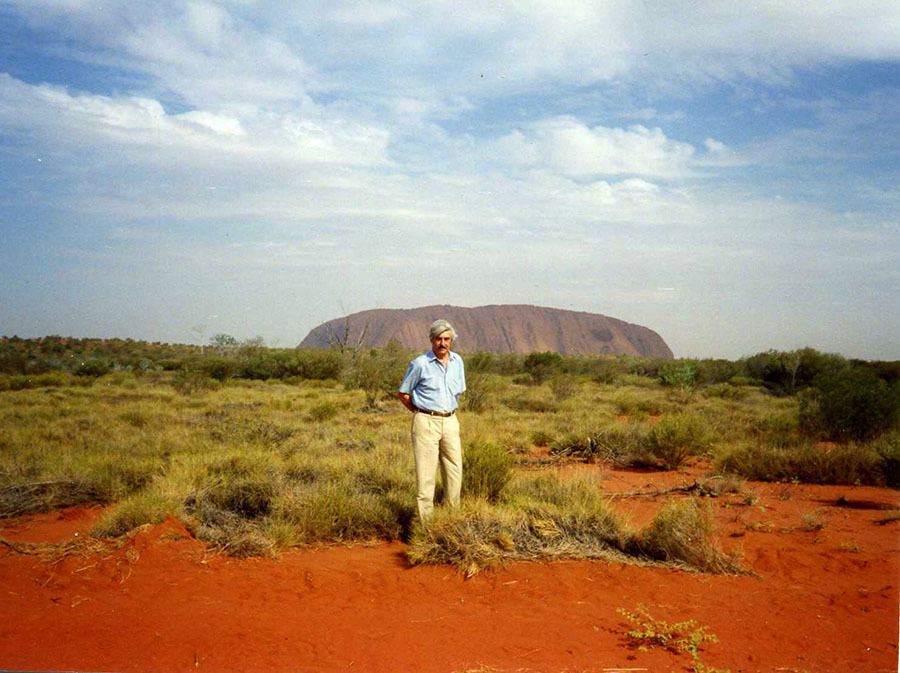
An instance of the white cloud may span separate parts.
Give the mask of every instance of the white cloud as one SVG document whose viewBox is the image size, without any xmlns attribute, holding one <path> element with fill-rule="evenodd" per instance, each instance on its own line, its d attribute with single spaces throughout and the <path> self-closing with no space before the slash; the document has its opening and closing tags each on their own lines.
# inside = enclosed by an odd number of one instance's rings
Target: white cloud
<svg viewBox="0 0 900 673">
<path fill-rule="evenodd" d="M 302 3 L 191 0 L 187 2 L 165 0 L 149 3 L 109 0 L 103 3 L 50 0 L 11 0 L 11 4 L 35 26 L 50 26 L 64 36 L 59 45 L 77 58 L 121 65 L 150 76 L 157 91 L 173 92 L 191 105 L 214 108 L 229 102 L 251 101 L 270 105 L 301 104 L 311 93 L 360 91 L 387 98 L 457 96 L 487 98 L 555 83 L 580 85 L 623 79 L 659 85 L 746 77 L 789 82 L 793 69 L 854 59 L 882 60 L 900 57 L 900 4 L 881 0 L 834 0 L 815 4 L 767 0 L 758 3 L 677 1 L 647 4 L 622 0 L 538 1 L 489 5 L 477 0 L 448 0 L 411 6 L 370 0 L 366 2 Z M 81 47 L 71 47 L 69 37 L 82 40 Z"/>
<path fill-rule="evenodd" d="M 183 120 L 193 123 L 205 129 L 210 130 L 219 135 L 228 136 L 244 136 L 245 132 L 239 120 L 233 117 L 215 114 L 198 110 L 181 114 L 175 116 L 176 119 Z"/>
<path fill-rule="evenodd" d="M 308 305 L 332 301 L 317 317 L 333 318 L 337 298 L 355 298 L 356 308 L 447 301 L 449 291 L 434 284 L 434 264 L 445 270 L 461 303 L 527 301 L 595 310 L 673 330 L 688 344 L 706 338 L 709 352 L 721 352 L 719 312 L 730 306 L 735 342 L 778 348 L 755 328 L 777 322 L 786 333 L 797 325 L 773 319 L 766 307 L 790 303 L 813 321 L 853 295 L 879 297 L 879 315 L 900 315 L 884 287 L 896 289 L 896 188 L 887 163 L 897 158 L 897 93 L 790 101 L 798 69 L 812 67 L 818 76 L 847 61 L 899 58 L 900 4 L 876 1 L 808 3 L 668 2 L 597 1 L 489 3 L 465 0 L 417 4 L 378 2 L 285 3 L 278 0 L 175 1 L 6 0 L 4 12 L 18 11 L 42 38 L 28 48 L 68 61 L 79 85 L 41 85 L 40 76 L 64 82 L 68 72 L 30 66 L 19 79 L 0 73 L 2 208 L 46 208 L 59 222 L 84 221 L 112 233 L 100 243 L 72 227 L 65 248 L 98 267 L 69 269 L 107 282 L 109 290 L 86 299 L 72 290 L 62 304 L 104 306 L 121 280 L 134 288 L 116 304 L 134 313 L 124 330 L 143 319 L 133 297 L 159 297 L 161 320 L 173 321 L 170 298 L 181 293 L 184 312 L 215 296 L 231 307 L 230 287 L 251 297 L 245 308 L 248 334 L 283 321 L 297 295 Z M 806 176 L 821 191 L 850 190 L 882 210 L 790 197 Z M 720 170 L 750 163 L 773 165 L 779 184 L 762 171 Z M 748 91 L 746 107 L 729 108 L 728 92 Z M 841 159 L 866 163 L 865 173 L 842 172 Z M 94 288 L 93 282 L 66 283 L 54 277 L 56 287 Z M 284 342 L 298 341 L 294 328 L 281 325 Z M 820 286 L 815 305 L 803 306 L 814 283 Z M 817 165 L 810 171 L 790 171 L 801 160 Z M 642 125 L 618 128 L 616 119 L 633 119 Z M 693 335 L 706 316 L 706 337 Z M 723 80 L 736 87 L 703 87 Z M 882 292 L 865 294 L 868 282 Z M 679 95 L 665 100 L 662 87 Z"/>
<path fill-rule="evenodd" d="M 223 161 L 247 162 L 261 159 L 298 166 L 320 163 L 363 165 L 385 163 L 389 133 L 384 129 L 345 119 L 325 116 L 318 112 L 309 117 L 287 114 L 263 113 L 252 108 L 233 108 L 226 112 L 196 110 L 179 114 L 168 114 L 159 101 L 135 96 L 114 97 L 88 94 L 73 94 L 60 87 L 45 85 L 29 85 L 0 72 L 0 120 L 6 126 L 31 131 L 40 145 L 51 148 L 82 148 L 98 151 L 106 144 L 113 144 L 131 153 L 122 156 L 123 161 L 139 161 L 160 164 L 175 162 L 179 165 L 214 165 Z"/>
<path fill-rule="evenodd" d="M 109 0 L 103 3 L 53 0 L 13 2 L 33 26 L 57 30 L 62 37 L 58 49 L 74 60 L 122 68 L 150 76 L 150 93 L 168 97 L 175 96 L 188 105 L 199 107 L 217 107 L 227 103 L 251 102 L 258 105 L 305 104 L 308 90 L 318 79 L 314 70 L 286 43 L 230 11 L 227 4 L 200 0 L 185 2 L 162 0 L 151 3 L 135 3 L 122 0 Z M 258 17 L 262 25 L 267 24 L 267 16 Z"/>
<path fill-rule="evenodd" d="M 643 126 L 632 126 L 627 129 L 598 126 L 589 127 L 571 117 L 558 117 L 533 123 L 520 130 L 516 130 L 498 140 L 494 146 L 498 156 L 513 165 L 529 168 L 548 169 L 570 177 L 583 177 L 630 174 L 663 177 L 685 176 L 695 149 L 691 145 L 671 140 L 658 128 L 649 129 Z"/>
</svg>

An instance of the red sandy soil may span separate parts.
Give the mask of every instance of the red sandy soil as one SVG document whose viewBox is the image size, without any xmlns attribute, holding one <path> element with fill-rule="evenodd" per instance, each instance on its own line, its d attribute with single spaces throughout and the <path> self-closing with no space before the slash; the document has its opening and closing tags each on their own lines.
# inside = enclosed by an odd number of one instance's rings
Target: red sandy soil
<svg viewBox="0 0 900 673">
<path fill-rule="evenodd" d="M 743 549 L 743 564 L 756 575 L 717 576 L 596 561 L 516 563 L 466 579 L 451 567 L 409 567 L 400 542 L 286 552 L 276 559 L 236 560 L 210 553 L 175 519 L 143 529 L 117 543 L 98 544 L 87 532 L 102 510 L 81 508 L 0 521 L 0 537 L 11 542 L 87 542 L 33 555 L 0 543 L 0 669 L 71 671 L 218 671 L 448 673 L 466 671 L 581 673 L 689 671 L 691 658 L 655 648 L 645 652 L 631 647 L 624 634 L 629 627 L 615 609 L 645 605 L 653 616 L 671 622 L 694 619 L 720 638 L 702 651 L 703 663 L 740 672 L 895 672 L 898 660 L 898 582 L 900 578 L 900 522 L 878 523 L 900 506 L 899 492 L 877 488 L 750 484 L 759 499 L 749 506 L 736 494 L 712 500 L 722 546 Z M 616 493 L 658 489 L 692 482 L 699 470 L 657 474 L 598 470 L 604 491 Z M 661 496 L 617 497 L 614 505 L 637 526 L 646 522 L 661 504 Z M 803 530 L 804 515 L 820 520 L 821 530 Z"/>
</svg>

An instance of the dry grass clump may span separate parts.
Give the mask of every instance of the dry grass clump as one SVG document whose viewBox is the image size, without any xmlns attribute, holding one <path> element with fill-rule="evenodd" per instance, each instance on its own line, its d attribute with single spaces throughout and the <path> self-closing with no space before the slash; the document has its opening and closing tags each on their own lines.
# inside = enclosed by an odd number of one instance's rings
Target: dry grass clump
<svg viewBox="0 0 900 673">
<path fill-rule="evenodd" d="M 881 469 L 886 485 L 892 488 L 900 488 L 900 430 L 894 430 L 894 431 L 886 433 L 877 439 L 870 445 L 872 450 L 881 458 Z"/>
<path fill-rule="evenodd" d="M 607 462 L 619 467 L 651 465 L 651 459 L 646 450 L 646 431 L 643 426 L 636 424 L 629 424 L 625 427 L 611 426 L 580 435 L 571 435 L 553 443 L 550 448 L 550 453 L 555 456 L 577 458 L 586 462 Z"/>
<path fill-rule="evenodd" d="M 723 552 L 715 541 L 712 518 L 709 510 L 694 499 L 668 502 L 659 512 L 650 524 L 638 537 L 637 546 L 641 552 L 650 558 L 680 565 L 704 572 L 723 574 L 732 574 L 740 571 L 740 566 L 736 559 Z"/>
<path fill-rule="evenodd" d="M 458 566 L 468 577 L 508 560 L 576 558 L 622 558 L 618 546 L 624 543 L 626 534 L 616 518 L 608 509 L 571 511 L 548 504 L 533 504 L 523 508 L 505 506 L 493 507 L 482 501 L 475 500 L 455 509 L 438 509 L 427 527 L 417 527 L 406 553 L 411 563 L 450 564 Z"/>
<path fill-rule="evenodd" d="M 0 473 L 0 488 L 0 517 L 9 517 L 89 503 L 107 503 L 115 501 L 137 491 L 149 483 L 159 468 L 160 462 L 152 459 L 135 459 L 118 461 L 115 456 L 94 456 L 84 460 L 78 465 L 55 465 L 53 469 L 32 479 L 14 472 Z"/>
<path fill-rule="evenodd" d="M 178 501 L 157 492 L 149 491 L 142 491 L 126 498 L 118 503 L 109 511 L 92 527 L 91 534 L 100 537 L 119 537 L 142 525 L 160 523 L 168 516 L 176 514 L 179 510 L 180 505 Z"/>
<path fill-rule="evenodd" d="M 643 467 L 668 470 L 678 469 L 690 457 L 706 452 L 710 448 L 712 434 L 708 422 L 700 415 L 684 412 L 663 417 L 658 423 L 649 427 L 633 423 L 626 426 L 610 426 L 582 435 L 572 435 L 551 445 L 551 454 L 562 457 L 577 457 L 588 462 L 608 462 L 618 467 Z"/>
<path fill-rule="evenodd" d="M 636 392 L 634 391 L 624 391 L 615 396 L 613 401 L 617 413 L 623 415 L 633 417 L 639 420 L 652 416 L 658 415 L 664 412 L 668 408 L 668 404 L 658 397 L 649 394 L 645 391 Z"/>
<path fill-rule="evenodd" d="M 804 512 L 801 516 L 801 530 L 808 532 L 814 532 L 822 530 L 826 527 L 827 522 L 823 514 L 823 510 L 820 508 L 813 511 Z"/>
<path fill-rule="evenodd" d="M 749 390 L 744 386 L 734 385 L 728 382 L 723 382 L 709 385 L 703 388 L 703 394 L 708 397 L 714 397 L 729 400 L 740 401 L 746 399 L 749 394 Z"/>
<path fill-rule="evenodd" d="M 611 508 L 591 480 L 583 479 L 562 481 L 550 475 L 516 482 L 508 501 L 494 507 L 483 500 L 467 501 L 458 509 L 438 509 L 427 526 L 415 527 L 407 554 L 411 563 L 449 563 L 459 568 L 468 576 L 508 560 L 575 558 L 603 558 L 635 563 L 659 562 L 704 572 L 723 573 L 740 572 L 738 563 L 719 549 L 715 542 L 711 517 L 696 505 L 664 508 L 645 531 L 635 535 Z"/>
<path fill-rule="evenodd" d="M 494 443 L 475 442 L 466 446 L 463 459 L 463 476 L 462 493 L 463 497 L 482 498 L 490 502 L 498 502 L 513 476 L 514 457 L 507 451 Z"/>
<path fill-rule="evenodd" d="M 92 485 L 81 480 L 66 479 L 8 484 L 0 488 L 0 517 L 12 517 L 30 513 L 47 511 L 88 502 L 97 502 L 100 498 L 100 494 Z"/>
<path fill-rule="evenodd" d="M 307 458 L 305 467 L 294 457 L 288 463 L 280 462 L 276 454 L 231 457 L 210 465 L 206 476 L 198 480 L 198 487 L 185 503 L 186 512 L 195 519 L 197 536 L 230 554 L 251 555 L 257 551 L 268 555 L 273 549 L 302 544 L 379 539 L 398 539 L 407 535 L 414 515 L 412 475 L 391 456 L 376 452 L 372 454 L 332 454 L 331 460 Z"/>
<path fill-rule="evenodd" d="M 707 451 L 711 445 L 711 434 L 709 426 L 703 417 L 692 413 L 686 412 L 666 416 L 649 431 L 646 440 L 647 448 L 654 459 L 665 469 L 672 470 L 677 469 L 690 457 Z"/>
<path fill-rule="evenodd" d="M 297 485 L 288 489 L 279 503 L 273 522 L 285 522 L 292 527 L 297 543 L 330 542 L 377 539 L 399 539 L 403 533 L 404 527 L 410 525 L 413 514 L 412 505 L 406 506 L 401 497 L 392 492 L 383 497 L 370 492 L 350 490 L 345 483 L 330 482 L 322 484 Z"/>
<path fill-rule="evenodd" d="M 716 467 L 721 471 L 737 474 L 747 479 L 758 481 L 779 482 L 793 481 L 818 484 L 860 484 L 883 485 L 886 480 L 884 472 L 885 460 L 869 446 L 851 444 L 825 448 L 809 443 L 805 443 L 789 448 L 781 448 L 763 445 L 746 444 L 735 447 L 716 457 Z"/>
</svg>

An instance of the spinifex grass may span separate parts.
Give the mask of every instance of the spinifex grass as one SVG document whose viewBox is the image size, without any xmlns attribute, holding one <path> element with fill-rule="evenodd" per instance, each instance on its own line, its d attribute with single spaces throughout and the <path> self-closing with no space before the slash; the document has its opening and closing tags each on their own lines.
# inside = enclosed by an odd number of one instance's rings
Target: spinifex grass
<svg viewBox="0 0 900 673">
<path fill-rule="evenodd" d="M 530 560 L 544 558 L 602 558 L 634 563 L 661 563 L 704 572 L 723 573 L 740 573 L 740 565 L 717 546 L 711 520 L 705 511 L 692 504 L 665 507 L 644 532 L 634 533 L 600 494 L 595 483 L 587 479 L 562 481 L 550 474 L 518 481 L 501 504 L 491 505 L 483 500 L 469 501 L 457 510 L 437 510 L 428 525 L 415 528 L 407 555 L 412 563 L 448 563 L 456 565 L 468 576 L 508 560 Z"/>
<path fill-rule="evenodd" d="M 367 409 L 364 390 L 348 390 L 333 380 L 294 383 L 230 380 L 177 392 L 174 372 L 114 372 L 98 378 L 64 375 L 31 378 L 28 385 L 0 387 L 0 517 L 87 503 L 110 504 L 94 532 L 113 536 L 169 516 L 179 517 L 202 539 L 233 554 L 268 553 L 297 543 L 408 538 L 414 525 L 414 489 L 408 413 L 398 403 L 376 400 L 376 409 Z M 722 468 L 756 478 L 882 481 L 885 464 L 897 472 L 896 440 L 810 453 L 799 440 L 793 418 L 798 407 L 794 398 L 775 398 L 750 386 L 746 395 L 723 397 L 698 394 L 677 402 L 655 379 L 627 374 L 600 384 L 584 373 L 571 375 L 564 396 L 548 382 L 540 385 L 516 385 L 513 373 L 491 373 L 489 398 L 476 410 L 461 411 L 468 484 L 461 510 L 438 509 L 430 532 L 448 540 L 446 549 L 420 547 L 425 538 L 415 535 L 412 556 L 489 564 L 497 558 L 624 555 L 637 560 L 660 559 L 703 566 L 665 542 L 664 528 L 683 531 L 691 512 L 662 520 L 651 533 L 632 533 L 601 499 L 597 483 L 567 483 L 550 476 L 509 483 L 510 464 L 540 441 L 590 437 L 593 459 L 620 467 L 642 463 L 676 466 L 686 453 L 713 452 Z M 766 441 L 800 461 L 768 452 Z M 644 420 L 616 418 L 626 408 Z M 712 533 L 693 521 L 699 533 L 710 538 Z M 702 418 L 699 429 L 683 419 Z M 544 455 L 540 465 L 557 458 Z"/>
</svg>

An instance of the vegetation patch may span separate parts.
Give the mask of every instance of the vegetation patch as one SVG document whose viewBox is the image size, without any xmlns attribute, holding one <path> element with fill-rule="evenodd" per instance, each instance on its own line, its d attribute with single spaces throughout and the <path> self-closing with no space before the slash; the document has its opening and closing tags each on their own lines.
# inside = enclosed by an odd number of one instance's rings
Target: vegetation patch
<svg viewBox="0 0 900 673">
<path fill-rule="evenodd" d="M 132 530 L 146 524 L 154 524 L 162 522 L 168 516 L 175 515 L 179 510 L 180 503 L 175 500 L 157 492 L 149 491 L 143 491 L 126 498 L 119 502 L 92 527 L 92 534 L 101 537 L 116 537 L 126 534 Z"/>
<path fill-rule="evenodd" d="M 624 617 L 631 627 L 626 633 L 629 642 L 635 647 L 643 651 L 655 648 L 663 649 L 676 654 L 688 654 L 691 659 L 691 670 L 697 673 L 729 673 L 724 669 L 716 669 L 702 663 L 701 652 L 707 645 L 718 642 L 717 636 L 709 631 L 708 627 L 699 625 L 695 620 L 687 620 L 671 624 L 653 617 L 645 606 L 639 605 L 635 610 L 629 611 L 622 608 L 617 608 L 617 613 Z"/>
<path fill-rule="evenodd" d="M 464 497 L 477 498 L 482 498 L 490 502 L 498 502 L 503 494 L 513 475 L 514 458 L 509 452 L 493 443 L 476 443 L 469 444 L 465 449 L 463 461 L 463 478 L 462 493 Z"/>
<path fill-rule="evenodd" d="M 716 573 L 736 573 L 741 571 L 737 560 L 723 553 L 716 544 L 711 519 L 706 511 L 691 503 L 664 508 L 645 531 L 636 534 L 631 532 L 590 480 L 563 481 L 548 475 L 517 482 L 505 501 L 493 506 L 483 500 L 467 500 L 460 509 L 439 508 L 427 526 L 416 526 L 407 553 L 411 563 L 448 563 L 457 566 L 468 576 L 506 561 L 563 558 L 603 558 L 632 563 L 661 563 L 687 569 Z"/>
<path fill-rule="evenodd" d="M 690 457 L 706 452 L 711 446 L 711 432 L 706 421 L 696 414 L 682 413 L 663 417 L 658 423 L 648 428 L 638 424 L 630 424 L 624 427 L 611 426 L 583 435 L 570 436 L 553 444 L 550 454 L 562 457 L 575 457 L 588 462 L 604 461 L 619 467 L 647 467 L 657 469 L 673 470 L 679 468 Z"/>
<path fill-rule="evenodd" d="M 820 484 L 857 484 L 884 485 L 887 480 L 885 470 L 895 469 L 894 464 L 886 460 L 869 446 L 856 444 L 821 447 L 811 443 L 806 443 L 799 446 L 783 448 L 751 444 L 738 446 L 720 455 L 716 461 L 716 467 L 721 471 L 733 473 L 750 480 L 773 482 L 798 482 Z"/>
<path fill-rule="evenodd" d="M 712 518 L 708 508 L 692 499 L 690 500 L 672 501 L 664 505 L 647 528 L 638 537 L 637 545 L 641 552 L 650 558 L 688 567 L 688 568 L 710 573 L 729 574 L 740 572 L 740 565 L 736 558 L 723 552 L 716 542 Z"/>
<path fill-rule="evenodd" d="M 241 341 L 218 334 L 207 347 L 60 338 L 0 340 L 0 516 L 7 517 L 81 504 L 111 504 L 93 533 L 112 537 L 171 515 L 178 516 L 209 545 L 235 555 L 268 554 L 296 544 L 415 538 L 413 554 L 479 568 L 510 558 L 606 557 L 726 571 L 732 558 L 691 541 L 715 539 L 702 513 L 661 511 L 653 525 L 635 533 L 613 515 L 594 481 L 560 480 L 552 474 L 516 479 L 513 453 L 531 445 L 548 446 L 553 459 L 569 458 L 623 467 L 678 468 L 697 455 L 712 455 L 718 474 L 670 492 L 714 497 L 742 492 L 742 479 L 900 486 L 900 431 L 881 393 L 896 391 L 897 363 L 858 363 L 810 351 L 761 354 L 735 362 L 587 356 L 468 354 L 469 391 L 463 398 L 464 503 L 458 511 L 439 507 L 428 530 L 415 527 L 414 474 L 408 436 L 408 414 L 391 397 L 412 354 L 395 345 L 381 350 L 347 344 L 330 352 L 266 348 L 260 340 Z"/>
</svg>

